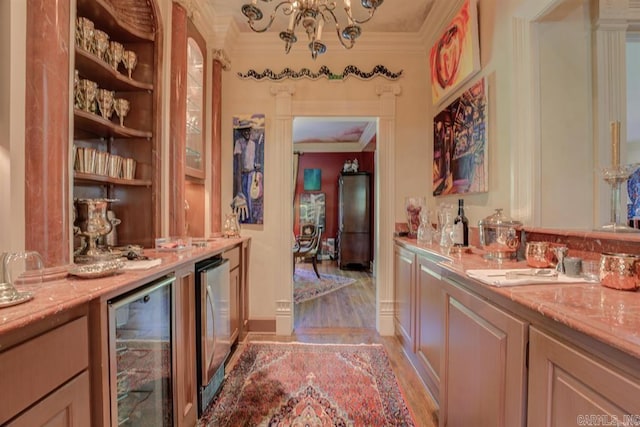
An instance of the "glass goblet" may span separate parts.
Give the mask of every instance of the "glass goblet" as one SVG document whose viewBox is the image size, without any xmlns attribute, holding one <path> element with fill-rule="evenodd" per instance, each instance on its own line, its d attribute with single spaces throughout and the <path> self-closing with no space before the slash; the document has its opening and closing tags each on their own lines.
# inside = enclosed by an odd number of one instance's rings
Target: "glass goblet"
<svg viewBox="0 0 640 427">
<path fill-rule="evenodd" d="M 84 111 L 91 112 L 96 112 L 95 105 L 97 93 L 97 83 L 87 79 L 81 79 L 79 82 L 79 89 L 82 96 L 83 100 L 81 107 Z"/>
<path fill-rule="evenodd" d="M 97 100 L 101 115 L 104 119 L 109 120 L 113 113 L 114 92 L 106 89 L 100 88 L 97 92 Z"/>
<path fill-rule="evenodd" d="M 94 30 L 94 52 L 97 57 L 101 60 L 105 61 L 105 55 L 107 50 L 109 46 L 109 38 L 108 34 L 103 31 L 99 30 Z"/>
<path fill-rule="evenodd" d="M 129 101 L 123 98 L 115 98 L 113 107 L 116 113 L 120 120 L 120 125 L 124 127 L 124 119 L 128 113 L 130 109 L 130 105 Z"/>
<path fill-rule="evenodd" d="M 108 50 L 109 54 L 110 64 L 114 70 L 117 70 L 119 64 L 122 60 L 123 55 L 124 51 L 124 48 L 122 44 L 114 41 L 110 41 Z"/>
<path fill-rule="evenodd" d="M 128 50 L 124 50 L 122 58 L 122 62 L 126 69 L 128 73 L 128 77 L 130 78 L 132 77 L 132 73 L 135 68 L 137 64 L 137 55 L 134 51 Z"/>
<path fill-rule="evenodd" d="M 88 52 L 91 52 L 94 39 L 94 30 L 95 32 L 94 23 L 90 20 L 83 17 L 78 17 L 76 23 L 76 30 L 78 35 L 80 36 L 75 38 L 80 42 L 80 47 L 81 47 Z"/>
</svg>

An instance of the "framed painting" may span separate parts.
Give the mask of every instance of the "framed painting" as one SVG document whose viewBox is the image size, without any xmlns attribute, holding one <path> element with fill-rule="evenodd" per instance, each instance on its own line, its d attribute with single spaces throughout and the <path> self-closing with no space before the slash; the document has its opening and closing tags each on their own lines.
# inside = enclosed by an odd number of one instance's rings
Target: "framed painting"
<svg viewBox="0 0 640 427">
<path fill-rule="evenodd" d="M 487 107 L 487 94 L 486 79 L 482 78 L 475 83 L 434 117 L 433 184 L 433 195 L 438 196 L 452 194 L 488 192 Z"/>
<path fill-rule="evenodd" d="M 318 223 L 326 231 L 325 222 L 325 211 L 326 199 L 324 193 L 300 193 L 300 224 L 311 223 Z"/>
<path fill-rule="evenodd" d="M 263 224 L 264 178 L 264 171 L 265 117 L 263 113 L 250 115 L 233 117 L 233 199 L 231 205 L 234 212 L 238 214 L 238 218 L 241 223 L 252 224 Z"/>
<path fill-rule="evenodd" d="M 321 191 L 321 169 L 304 169 L 304 191 Z"/>
<path fill-rule="evenodd" d="M 440 104 L 448 96 L 467 81 L 480 70 L 480 52 L 478 31 L 477 0 L 465 0 L 461 7 L 444 31 L 437 39 L 430 50 L 430 67 L 431 73 L 430 78 L 432 93 L 432 101 L 434 105 Z"/>
</svg>

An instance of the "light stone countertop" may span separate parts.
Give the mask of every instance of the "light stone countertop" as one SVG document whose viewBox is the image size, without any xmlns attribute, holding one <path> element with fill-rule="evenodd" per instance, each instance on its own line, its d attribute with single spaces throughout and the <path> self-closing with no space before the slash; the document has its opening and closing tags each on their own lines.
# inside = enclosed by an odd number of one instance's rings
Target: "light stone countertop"
<svg viewBox="0 0 640 427">
<path fill-rule="evenodd" d="M 76 307 L 98 298 L 109 299 L 162 277 L 184 266 L 223 252 L 250 239 L 241 237 L 239 238 L 220 238 L 210 239 L 205 247 L 196 247 L 181 251 L 158 251 L 154 249 L 146 249 L 143 254 L 151 258 L 158 258 L 163 261 L 160 265 L 142 270 L 125 270 L 110 276 L 92 279 L 85 279 L 73 276 L 69 276 L 61 280 L 47 282 L 37 285 L 22 285 L 16 288 L 20 291 L 34 291 L 34 298 L 24 303 L 8 307 L 0 308 L 0 337 L 4 334 L 34 323 L 56 314 Z M 3 343 L 0 339 L 0 351 Z"/>
<path fill-rule="evenodd" d="M 485 284 L 468 276 L 464 271 L 474 269 L 491 269 L 502 268 L 507 269 L 528 268 L 524 261 L 507 261 L 500 266 L 493 261 L 488 261 L 478 252 L 450 255 L 442 252 L 438 245 L 418 245 L 415 239 L 395 238 L 396 243 L 410 250 L 429 256 L 437 255 L 440 266 L 452 273 L 454 278 L 485 295 L 495 294 L 504 297 L 545 317 L 591 337 L 632 356 L 640 359 L 640 292 L 615 290 L 602 286 L 598 283 L 587 283 L 537 284 L 508 287 L 496 287 Z"/>
</svg>

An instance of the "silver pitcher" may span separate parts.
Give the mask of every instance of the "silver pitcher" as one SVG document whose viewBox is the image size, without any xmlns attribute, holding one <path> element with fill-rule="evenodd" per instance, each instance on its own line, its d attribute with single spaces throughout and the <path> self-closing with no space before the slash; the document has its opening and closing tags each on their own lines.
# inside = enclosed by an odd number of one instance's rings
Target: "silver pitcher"
<svg viewBox="0 0 640 427">
<path fill-rule="evenodd" d="M 102 199 L 76 199 L 75 201 L 77 212 L 77 216 L 74 225 L 79 228 L 78 235 L 86 237 L 87 241 L 87 247 L 83 255 L 94 256 L 98 256 L 102 253 L 98 248 L 98 239 L 106 235 L 111 231 L 113 227 L 112 223 L 108 220 L 106 215 L 108 203 L 116 200 L 100 198 Z"/>
<path fill-rule="evenodd" d="M 104 236 L 103 242 L 104 246 L 110 247 L 114 247 L 118 245 L 118 240 L 116 226 L 121 225 L 121 220 L 115 216 L 114 211 L 108 209 L 107 214 L 107 220 L 111 223 L 112 227 L 110 232 Z"/>
</svg>

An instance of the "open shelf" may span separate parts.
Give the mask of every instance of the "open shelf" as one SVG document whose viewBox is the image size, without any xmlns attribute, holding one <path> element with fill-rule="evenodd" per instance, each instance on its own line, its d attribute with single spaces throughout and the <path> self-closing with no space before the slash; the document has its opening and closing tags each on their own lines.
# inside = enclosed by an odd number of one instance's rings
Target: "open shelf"
<svg viewBox="0 0 640 427">
<path fill-rule="evenodd" d="M 76 65 L 76 69 L 81 70 L 81 76 L 90 80 L 100 82 L 107 81 L 108 85 L 107 89 L 118 91 L 136 91 L 145 90 L 152 91 L 154 87 L 150 84 L 141 82 L 131 79 L 126 75 L 115 70 L 107 63 L 103 61 L 96 56 L 76 46 L 75 51 Z"/>
<path fill-rule="evenodd" d="M 102 183 L 118 185 L 137 186 L 151 186 L 152 183 L 151 180 L 129 179 L 116 178 L 103 175 L 99 175 L 95 174 L 85 173 L 74 171 L 74 181 L 77 183 L 85 183 L 89 184 L 98 183 Z"/>
<path fill-rule="evenodd" d="M 77 109 L 74 109 L 74 116 L 75 126 L 79 129 L 83 130 L 98 137 L 131 138 L 144 138 L 149 139 L 153 136 L 152 132 L 133 129 L 109 121 L 96 114 Z"/>
</svg>

